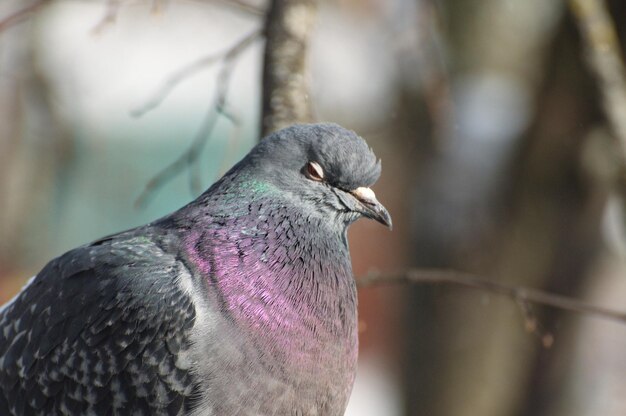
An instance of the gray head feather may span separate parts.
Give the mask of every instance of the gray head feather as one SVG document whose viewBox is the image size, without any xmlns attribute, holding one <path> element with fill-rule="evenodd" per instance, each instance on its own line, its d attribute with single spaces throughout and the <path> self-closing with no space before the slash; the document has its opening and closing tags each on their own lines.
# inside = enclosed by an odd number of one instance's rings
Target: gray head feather
<svg viewBox="0 0 626 416">
<path fill-rule="evenodd" d="M 256 160 L 261 159 L 281 168 L 301 169 L 306 162 L 318 162 L 326 174 L 326 181 L 331 185 L 344 190 L 353 190 L 359 187 L 369 187 L 377 181 L 381 172 L 381 164 L 365 141 L 354 132 L 333 123 L 322 123 L 313 125 L 297 124 L 279 131 L 265 138 L 251 153 L 249 157 Z M 286 140 L 299 142 L 300 146 L 285 146 Z"/>
</svg>

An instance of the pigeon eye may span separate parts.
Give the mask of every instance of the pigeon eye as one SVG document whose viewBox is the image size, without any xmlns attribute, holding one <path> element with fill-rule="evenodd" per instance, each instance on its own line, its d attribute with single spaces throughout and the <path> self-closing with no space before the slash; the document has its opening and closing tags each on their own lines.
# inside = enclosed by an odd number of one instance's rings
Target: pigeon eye
<svg viewBox="0 0 626 416">
<path fill-rule="evenodd" d="M 307 165 L 306 170 L 307 176 L 311 179 L 317 181 L 322 181 L 324 178 L 324 174 L 323 170 L 319 164 L 315 162 L 309 162 Z"/>
</svg>

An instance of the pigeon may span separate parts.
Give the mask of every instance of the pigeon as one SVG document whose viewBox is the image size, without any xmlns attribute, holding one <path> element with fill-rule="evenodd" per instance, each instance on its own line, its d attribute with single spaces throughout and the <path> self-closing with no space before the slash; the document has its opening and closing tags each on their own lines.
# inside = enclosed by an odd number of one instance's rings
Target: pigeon
<svg viewBox="0 0 626 416">
<path fill-rule="evenodd" d="M 362 137 L 333 123 L 295 125 L 269 135 L 201 196 L 175 212 L 153 222 L 73 249 L 48 263 L 17 296 L 0 310 L 0 415 L 343 415 L 355 377 L 358 348 L 357 297 L 346 234 L 348 226 L 362 216 L 392 227 L 391 217 L 370 188 L 380 176 L 381 165 Z"/>
</svg>

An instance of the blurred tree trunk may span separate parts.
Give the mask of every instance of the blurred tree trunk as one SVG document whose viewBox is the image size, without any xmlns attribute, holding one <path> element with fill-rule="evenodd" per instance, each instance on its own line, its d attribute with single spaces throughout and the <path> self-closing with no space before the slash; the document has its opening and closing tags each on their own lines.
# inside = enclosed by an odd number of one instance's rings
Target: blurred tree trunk
<svg viewBox="0 0 626 416">
<path fill-rule="evenodd" d="M 592 16 L 569 13 L 565 32 L 555 44 L 555 72 L 550 74 L 552 87 L 544 93 L 552 108 L 544 113 L 538 128 L 537 140 L 550 139 L 547 135 L 557 108 L 565 104 L 578 110 L 567 119 L 562 117 L 559 122 L 578 132 L 573 134 L 584 169 L 576 171 L 580 191 L 584 191 L 587 203 L 576 217 L 559 217 L 559 223 L 567 229 L 556 254 L 558 261 L 552 273 L 551 287 L 561 292 L 594 299 L 595 303 L 605 305 L 624 305 L 614 299 L 623 296 L 626 263 L 610 259 L 611 253 L 602 249 L 600 259 L 594 259 L 590 256 L 603 247 L 600 232 L 625 225 L 616 223 L 605 224 L 608 199 L 624 193 L 625 140 L 624 133 L 624 80 L 623 47 L 626 43 L 626 4 L 622 2 L 611 2 L 610 16 L 606 16 L 620 32 L 609 48 L 603 43 L 592 46 L 597 48 L 595 57 L 590 54 L 588 43 L 599 40 L 584 39 L 582 24 L 600 25 L 600 39 L 607 35 L 609 28 Z M 626 383 L 623 376 L 626 363 L 623 353 L 626 337 L 620 327 L 618 331 L 606 323 L 588 321 L 553 313 L 547 316 L 558 324 L 562 339 L 552 350 L 541 351 L 535 362 L 529 397 L 524 408 L 525 414 L 541 416 L 563 415 L 574 416 L 606 415 L 615 416 L 624 414 L 623 396 L 618 393 L 626 388 Z M 590 68 L 593 59 L 603 59 L 601 71 L 611 71 L 611 82 L 607 83 L 606 72 L 603 79 L 598 78 L 598 68 Z M 603 12 L 606 2 L 595 3 Z M 590 260 L 595 260 L 592 271 L 588 272 Z M 578 20 L 578 28 L 574 27 L 573 18 Z M 577 120 L 577 126 L 571 126 L 571 120 Z M 623 235 L 623 230 L 612 230 Z M 572 67 L 582 70 L 573 72 Z M 587 356 L 579 351 L 588 351 Z M 571 2 L 575 5 L 585 2 Z M 617 85 L 611 83 L 620 79 Z"/>
<path fill-rule="evenodd" d="M 434 153 L 417 188 L 414 228 L 417 261 L 420 266 L 451 267 L 493 277 L 505 282 L 557 290 L 573 294 L 594 254 L 590 248 L 597 240 L 598 209 L 581 180 L 578 163 L 584 134 L 571 120 L 589 124 L 598 117 L 587 78 L 571 68 L 581 68 L 580 49 L 570 23 L 559 27 L 565 40 L 550 42 L 563 7 L 557 2 L 529 1 L 467 1 L 449 2 L 452 56 L 458 57 L 452 68 L 453 86 L 454 131 L 443 137 L 441 149 Z M 534 400 L 533 382 L 535 362 L 544 358 L 540 341 L 535 336 L 524 331 L 524 321 L 519 306 L 508 300 L 435 288 L 419 288 L 414 309 L 408 319 L 412 322 L 410 350 L 415 361 L 407 372 L 408 414 L 501 416 L 533 413 L 526 403 Z M 562 70 L 541 79 L 551 55 L 550 63 Z M 567 91 L 579 91 L 578 96 L 567 95 Z M 566 53 L 557 53 L 566 44 Z"/>
<path fill-rule="evenodd" d="M 511 234 L 501 233 L 496 274 L 551 291 L 577 297 L 581 296 L 580 290 L 598 253 L 600 245 L 600 222 L 602 205 L 606 197 L 605 192 L 595 188 L 583 170 L 581 162 L 589 129 L 601 121 L 601 113 L 595 95 L 593 81 L 585 71 L 582 59 L 582 50 L 577 33 L 570 16 L 566 15 L 555 40 L 550 47 L 551 52 L 544 81 L 537 99 L 537 114 L 517 160 L 516 171 L 511 175 L 515 180 L 508 219 L 504 228 Z M 545 385 L 546 367 L 560 359 L 565 334 L 561 332 L 561 321 L 571 317 L 566 312 L 548 309 L 536 311 L 542 325 L 557 338 L 554 348 L 544 349 L 537 341 L 524 355 L 510 354 L 507 350 L 515 340 L 512 328 L 499 331 L 504 339 L 492 345 L 492 350 L 486 353 L 519 363 L 521 381 L 518 385 L 520 393 L 516 414 L 537 415 L 542 404 L 563 400 L 553 391 L 546 396 Z M 518 334 L 527 338 L 533 337 L 518 330 Z"/>
<path fill-rule="evenodd" d="M 309 42 L 317 11 L 317 0 L 272 0 L 267 14 L 265 26 L 266 42 L 263 67 L 263 84 L 261 126 L 261 138 L 272 132 L 293 124 L 313 121 L 313 112 L 311 104 L 307 71 Z"/>
<path fill-rule="evenodd" d="M 31 262 L 33 258 L 40 258 L 28 242 L 35 238 L 40 242 L 50 237 L 46 232 L 49 227 L 34 220 L 46 218 L 54 211 L 55 199 L 51 193 L 55 190 L 52 184 L 71 156 L 58 119 L 50 105 L 46 81 L 37 72 L 34 60 L 33 20 L 28 20 L 18 25 L 6 28 L 0 35 L 0 123 L 0 236 L 0 275 L 16 273 L 25 278 L 24 272 L 35 272 L 38 265 Z M 4 4 L 3 16 L 22 8 L 22 2 L 12 1 Z M 15 284 L 15 282 L 0 282 L 0 289 L 3 284 Z M 11 289 L 0 293 L 11 293 L 16 291 Z"/>
<path fill-rule="evenodd" d="M 23 138 L 25 125 L 24 100 L 24 93 L 27 88 L 28 77 L 23 69 L 27 67 L 30 38 L 25 27 L 17 27 L 2 34 L 0 38 L 0 114 L 2 118 L 0 122 L 0 236 L 0 266 L 5 272 L 13 269 L 16 265 L 16 254 L 20 252 L 22 240 L 20 233 L 28 217 L 24 214 L 32 204 L 32 194 L 22 191 L 29 187 L 33 171 L 25 164 L 27 156 Z M 20 2 L 12 1 L 4 8 L 7 12 L 20 7 Z"/>
</svg>

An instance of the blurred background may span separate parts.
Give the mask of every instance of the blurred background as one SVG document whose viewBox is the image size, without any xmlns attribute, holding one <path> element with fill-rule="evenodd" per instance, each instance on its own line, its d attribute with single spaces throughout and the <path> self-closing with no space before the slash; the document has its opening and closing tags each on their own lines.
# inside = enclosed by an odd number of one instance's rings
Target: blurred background
<svg viewBox="0 0 626 416">
<path fill-rule="evenodd" d="M 374 189 L 395 218 L 393 233 L 375 223 L 361 220 L 349 232 L 355 275 L 429 267 L 461 270 L 507 283 L 558 293 L 626 312 L 626 224 L 624 220 L 624 156 L 603 111 L 600 87 L 585 63 L 585 48 L 569 2 L 553 0 L 322 0 L 312 36 L 309 65 L 311 96 L 317 119 L 341 124 L 363 135 L 383 162 L 383 176 Z M 82 243 L 156 219 L 192 200 L 259 141 L 263 39 L 254 40 L 235 57 L 227 81 L 220 74 L 220 62 L 199 64 L 172 85 L 180 70 L 224 51 L 263 26 L 266 1 L 214 0 L 51 0 L 37 2 L 20 24 L 0 26 L 0 305 L 11 298 L 48 260 Z M 510 416 L 622 416 L 626 414 L 626 324 L 544 307 L 532 307 L 540 328 L 527 332 L 520 305 L 508 298 L 447 286 L 406 286 L 360 290 L 360 365 L 348 416 L 452 415 Z M 205 144 L 193 150 L 197 159 L 145 194 L 147 183 L 188 150 L 215 109 L 214 96 L 228 82 L 225 106 Z M 623 46 L 626 42 L 626 2 L 615 0 L 606 2 Z M 0 19 L 25 7 L 24 0 L 0 0 Z M 167 85 L 174 87 L 157 107 L 142 112 Z M 553 337 L 551 345 L 542 342 L 541 333 Z"/>
</svg>

